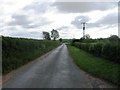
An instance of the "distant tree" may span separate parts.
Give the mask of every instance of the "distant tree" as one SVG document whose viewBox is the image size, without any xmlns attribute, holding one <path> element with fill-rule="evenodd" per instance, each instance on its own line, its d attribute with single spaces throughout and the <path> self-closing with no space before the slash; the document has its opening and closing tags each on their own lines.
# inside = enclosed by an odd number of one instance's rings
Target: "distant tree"
<svg viewBox="0 0 120 90">
<path fill-rule="evenodd" d="M 86 34 L 85 37 L 85 39 L 90 39 L 90 35 L 88 34 Z"/>
<path fill-rule="evenodd" d="M 108 39 L 111 41 L 115 41 L 119 40 L 119 37 L 116 35 L 111 35 Z"/>
<path fill-rule="evenodd" d="M 62 42 L 62 38 L 60 38 L 59 41 Z"/>
<path fill-rule="evenodd" d="M 82 36 L 80 39 L 80 42 L 83 42 L 84 38 Z"/>
<path fill-rule="evenodd" d="M 74 39 L 73 38 L 72 43 L 79 42 L 80 42 L 80 39 Z"/>
<path fill-rule="evenodd" d="M 49 32 L 47 32 L 43 31 L 43 39 L 47 40 L 51 40 Z"/>
<path fill-rule="evenodd" d="M 53 29 L 51 32 L 51 36 L 55 41 L 58 37 L 59 39 L 59 32 L 58 31 Z"/>
</svg>

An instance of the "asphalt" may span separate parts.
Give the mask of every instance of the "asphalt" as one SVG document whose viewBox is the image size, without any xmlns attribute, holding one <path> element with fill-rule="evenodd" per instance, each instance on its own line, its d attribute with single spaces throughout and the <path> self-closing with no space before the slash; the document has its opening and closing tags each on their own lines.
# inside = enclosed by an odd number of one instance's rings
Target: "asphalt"
<svg viewBox="0 0 120 90">
<path fill-rule="evenodd" d="M 69 54 L 69 53 L 65 44 L 63 44 L 51 52 L 43 58 L 39 58 L 32 63 L 33 64 L 28 65 L 15 74 L 13 77 L 3 84 L 3 88 L 94 88 L 95 84 L 88 76 L 87 74 L 76 66 L 73 61 Z M 98 88 L 97 85 L 96 88 Z"/>
</svg>

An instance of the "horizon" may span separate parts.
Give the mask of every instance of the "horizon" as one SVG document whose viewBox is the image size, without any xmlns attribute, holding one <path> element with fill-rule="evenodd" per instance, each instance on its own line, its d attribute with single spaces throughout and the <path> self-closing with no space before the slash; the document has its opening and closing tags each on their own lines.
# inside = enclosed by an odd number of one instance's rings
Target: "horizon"
<svg viewBox="0 0 120 90">
<path fill-rule="evenodd" d="M 72 2 L 65 2 L 57 0 L 50 0 L 49 2 L 45 0 L 35 0 L 37 1 L 32 0 L 26 1 L 28 0 L 21 1 L 11 0 L 13 1 L 5 0 L 4 1 L 0 1 L 0 5 L 4 8 L 0 10 L 1 11 L 0 26 L 0 35 L 12 37 L 24 38 L 41 39 L 43 38 L 42 32 L 44 31 L 49 32 L 53 30 L 51 29 L 55 29 L 59 32 L 60 36 L 59 38 L 66 39 L 70 39 L 74 38 L 79 39 L 83 36 L 82 24 L 80 23 L 85 22 L 87 23 L 86 27 L 85 34 L 89 34 L 93 39 L 98 38 L 106 38 L 111 36 L 112 35 L 116 35 L 120 37 L 118 34 L 119 19 L 118 10 L 118 0 L 114 0 L 113 2 L 104 2 L 103 0 L 100 2 L 76 2 L 72 0 Z"/>
<path fill-rule="evenodd" d="M 45 40 L 43 38 L 27 38 L 27 37 L 16 37 L 16 36 L 3 36 L 3 35 L 0 35 L 0 37 L 18 38 L 19 39 L 19 38 L 22 38 L 22 39 Z M 67 38 L 68 39 L 62 38 L 62 40 L 73 40 L 73 39 L 81 39 L 82 37 L 81 38 Z M 101 39 L 102 38 L 102 39 L 106 39 L 109 38 L 110 36 L 105 38 L 100 37 L 100 38 L 90 38 L 90 39 Z M 120 40 L 120 37 L 117 34 L 116 36 L 118 36 Z M 58 38 L 56 40 L 59 40 L 60 38 Z M 53 38 L 50 39 L 53 40 Z M 112 35 L 111 35 L 112 36 Z M 49 40 L 48 41 L 49 41 Z"/>
</svg>

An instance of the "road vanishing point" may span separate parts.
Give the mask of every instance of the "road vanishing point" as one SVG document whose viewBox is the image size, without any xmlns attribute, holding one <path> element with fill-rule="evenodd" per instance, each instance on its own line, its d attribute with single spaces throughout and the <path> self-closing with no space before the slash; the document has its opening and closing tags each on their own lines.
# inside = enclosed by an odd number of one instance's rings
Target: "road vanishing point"
<svg viewBox="0 0 120 90">
<path fill-rule="evenodd" d="M 65 44 L 63 44 L 61 45 L 55 49 L 51 51 L 42 57 L 42 58 L 40 57 L 26 65 L 22 68 L 23 69 L 18 70 L 16 74 L 11 77 L 13 78 L 11 78 L 4 83 L 3 84 L 3 88 L 99 88 L 104 85 L 101 84 L 103 83 L 97 83 L 97 80 L 92 78 L 91 77 L 91 76 L 86 73 L 82 70 L 75 64 L 73 60 L 69 54 L 67 47 Z"/>
</svg>

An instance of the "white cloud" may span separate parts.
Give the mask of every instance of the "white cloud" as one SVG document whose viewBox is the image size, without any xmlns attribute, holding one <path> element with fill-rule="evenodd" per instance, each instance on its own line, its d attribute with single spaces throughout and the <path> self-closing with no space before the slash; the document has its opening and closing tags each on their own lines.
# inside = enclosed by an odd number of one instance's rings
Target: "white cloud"
<svg viewBox="0 0 120 90">
<path fill-rule="evenodd" d="M 27 5 L 28 5 L 34 1 L 32 0 L 23 0 L 25 1 L 21 0 L 0 0 L 0 4 L 1 8 L 0 9 L 3 14 L 11 14 L 23 8 Z"/>
<path fill-rule="evenodd" d="M 113 27 L 113 28 L 106 29 L 98 28 L 93 28 L 91 29 L 87 28 L 86 30 L 86 34 L 91 34 L 89 35 L 93 38 L 105 38 L 110 36 L 111 35 L 118 35 L 118 31 L 117 27 Z"/>
<path fill-rule="evenodd" d="M 12 21 L 8 23 L 8 25 L 13 26 L 19 25 L 20 26 L 24 28 L 34 28 L 47 25 L 48 24 L 53 23 L 49 21 L 46 21 L 48 20 L 44 17 L 34 17 L 34 20 L 30 19 L 32 20 L 29 20 L 29 16 L 25 15 L 14 15 L 12 16 L 13 20 L 10 20 Z M 39 20 L 38 21 L 38 19 L 39 19 Z"/>
<path fill-rule="evenodd" d="M 0 34 L 3 35 L 19 37 L 36 38 L 42 38 L 42 31 L 46 31 L 49 32 L 53 29 L 57 29 L 59 31 L 61 39 L 62 38 L 78 38 L 82 37 L 82 30 L 80 22 L 78 19 L 84 21 L 88 21 L 88 23 L 92 23 L 91 26 L 87 25 L 86 34 L 90 34 L 92 38 L 101 37 L 106 37 L 112 33 L 113 34 L 117 34 L 117 25 L 114 25 L 114 23 L 118 23 L 116 21 L 116 14 L 118 13 L 117 8 L 117 6 L 113 3 L 105 3 L 100 6 L 99 3 L 81 3 L 84 5 L 79 6 L 79 4 L 72 3 L 67 5 L 66 4 L 62 5 L 61 4 L 57 5 L 56 2 L 53 6 L 52 4 L 54 0 L 51 0 L 50 2 L 42 0 L 1 0 L 0 3 L 1 8 L 0 9 Z M 99 28 L 95 27 L 96 24 L 97 26 L 98 24 Z M 74 23 L 71 25 L 72 20 Z M 96 32 L 98 32 L 99 31 L 98 35 Z M 107 27 L 110 26 L 111 24 L 111 27 Z M 94 5 L 94 6 L 91 5 L 95 4 Z M 69 6 L 73 5 L 72 6 L 72 7 Z M 102 26 L 100 25 L 101 23 L 102 25 Z M 116 8 L 112 8 L 115 7 L 116 7 Z"/>
<path fill-rule="evenodd" d="M 0 28 L 3 28 L 7 26 L 6 24 L 10 21 L 12 20 L 12 15 L 17 12 L 21 10 L 22 8 L 31 3 L 32 3 L 33 0 L 23 0 L 25 1 L 21 0 L 0 0 L 0 25 L 1 23 Z"/>
</svg>

